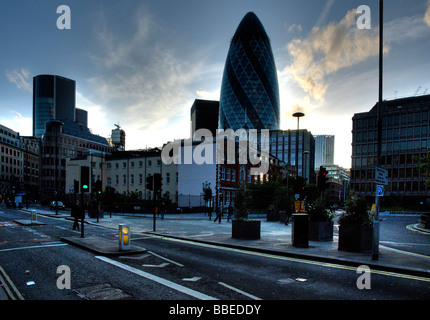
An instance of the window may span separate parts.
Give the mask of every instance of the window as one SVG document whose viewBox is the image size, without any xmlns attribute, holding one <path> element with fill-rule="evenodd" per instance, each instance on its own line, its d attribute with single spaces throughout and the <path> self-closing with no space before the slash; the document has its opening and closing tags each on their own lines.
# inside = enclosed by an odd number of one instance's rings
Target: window
<svg viewBox="0 0 430 320">
<path fill-rule="evenodd" d="M 115 184 L 118 185 L 119 183 L 119 176 L 117 175 L 115 175 Z"/>
<path fill-rule="evenodd" d="M 143 182 L 143 175 L 141 174 L 139 174 L 139 184 L 142 184 Z"/>
<path fill-rule="evenodd" d="M 130 184 L 133 185 L 134 183 L 134 174 L 131 174 L 130 177 Z"/>
<path fill-rule="evenodd" d="M 106 181 L 107 186 L 108 185 L 111 185 L 111 181 L 112 182 L 110 177 L 108 177 Z"/>
<path fill-rule="evenodd" d="M 168 171 L 166 174 L 166 184 L 170 184 L 170 174 Z"/>
<path fill-rule="evenodd" d="M 147 162 L 148 167 L 152 166 L 152 160 L 148 160 L 148 164 Z"/>
<path fill-rule="evenodd" d="M 126 184 L 127 180 L 126 175 L 123 175 L 123 184 Z"/>
</svg>

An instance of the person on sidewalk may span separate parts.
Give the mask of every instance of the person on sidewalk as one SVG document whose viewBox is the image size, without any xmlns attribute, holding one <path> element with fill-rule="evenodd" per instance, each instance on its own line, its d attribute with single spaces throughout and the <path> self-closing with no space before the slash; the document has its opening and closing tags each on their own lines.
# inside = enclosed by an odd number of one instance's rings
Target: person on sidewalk
<svg viewBox="0 0 430 320">
<path fill-rule="evenodd" d="M 230 218 L 231 220 L 234 214 L 234 209 L 231 203 L 230 204 L 228 208 L 228 211 L 227 222 L 229 222 Z"/>
<path fill-rule="evenodd" d="M 76 200 L 71 209 L 71 215 L 74 219 L 73 230 L 79 230 L 79 220 L 81 217 L 81 209 L 79 205 L 79 201 L 77 200 Z"/>
<path fill-rule="evenodd" d="M 218 206 L 216 209 L 216 217 L 214 221 L 214 224 L 219 218 L 219 223 L 221 223 L 221 219 L 222 213 L 221 215 L 221 210 Z"/>
</svg>

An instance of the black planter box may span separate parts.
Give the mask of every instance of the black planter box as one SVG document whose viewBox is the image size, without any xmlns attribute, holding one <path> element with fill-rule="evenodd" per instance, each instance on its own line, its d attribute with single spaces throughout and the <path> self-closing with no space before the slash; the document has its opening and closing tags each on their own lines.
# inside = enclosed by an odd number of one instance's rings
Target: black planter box
<svg viewBox="0 0 430 320">
<path fill-rule="evenodd" d="M 309 240 L 312 241 L 333 241 L 333 222 L 321 221 L 323 222 L 317 221 L 309 221 Z"/>
<path fill-rule="evenodd" d="M 232 220 L 232 237 L 236 239 L 256 240 L 261 238 L 260 237 L 261 225 L 261 221 L 255 220 Z"/>
<path fill-rule="evenodd" d="M 338 250 L 354 252 L 368 252 L 372 251 L 373 231 L 373 227 L 368 226 L 356 227 L 351 227 L 339 226 L 339 233 Z"/>
<path fill-rule="evenodd" d="M 422 228 L 430 229 L 430 213 L 422 213 L 420 219 L 419 227 L 420 226 Z"/>
</svg>

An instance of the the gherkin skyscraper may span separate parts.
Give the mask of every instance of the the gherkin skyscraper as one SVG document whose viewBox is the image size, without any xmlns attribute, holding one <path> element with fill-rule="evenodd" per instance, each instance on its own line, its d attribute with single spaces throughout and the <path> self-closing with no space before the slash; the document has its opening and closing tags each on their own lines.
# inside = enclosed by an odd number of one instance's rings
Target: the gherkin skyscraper
<svg viewBox="0 0 430 320">
<path fill-rule="evenodd" d="M 279 98 L 279 90 L 276 67 L 269 38 L 261 22 L 252 11 L 245 15 L 232 38 L 224 70 L 221 89 L 219 120 L 219 128 L 236 130 L 240 128 L 257 129 L 267 129 L 278 130 L 280 113 Z"/>
</svg>

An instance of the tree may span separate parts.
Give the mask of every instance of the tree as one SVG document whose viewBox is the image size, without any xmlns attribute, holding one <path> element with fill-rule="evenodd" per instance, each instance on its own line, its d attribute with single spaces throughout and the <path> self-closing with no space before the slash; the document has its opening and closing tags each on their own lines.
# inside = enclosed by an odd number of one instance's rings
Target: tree
<svg viewBox="0 0 430 320">
<path fill-rule="evenodd" d="M 418 159 L 416 156 L 415 160 L 418 160 L 418 166 L 416 166 L 420 169 L 421 173 L 421 176 L 425 178 L 425 185 L 430 186 L 430 151 L 428 151 L 427 154 Z"/>
</svg>

